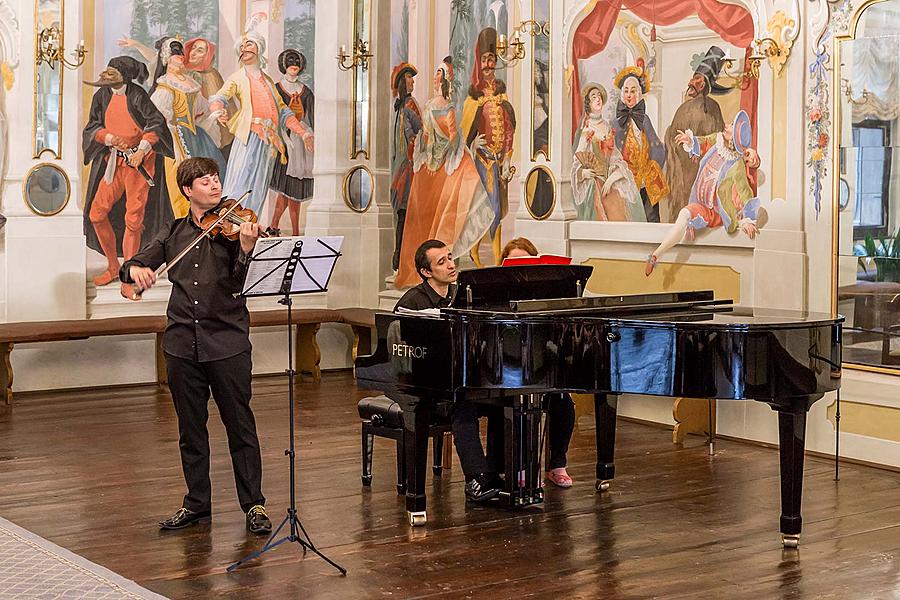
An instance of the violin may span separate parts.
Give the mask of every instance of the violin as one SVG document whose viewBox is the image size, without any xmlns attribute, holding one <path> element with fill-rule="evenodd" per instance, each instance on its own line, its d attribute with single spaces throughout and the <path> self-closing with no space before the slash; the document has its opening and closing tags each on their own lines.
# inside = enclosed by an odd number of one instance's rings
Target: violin
<svg viewBox="0 0 900 600">
<path fill-rule="evenodd" d="M 249 195 L 251 191 L 247 191 L 238 200 L 230 199 L 224 200 L 214 209 L 208 212 L 202 217 L 200 224 L 202 231 L 169 262 L 155 270 L 155 275 L 157 279 L 173 267 L 190 252 L 193 246 L 205 237 L 213 238 L 219 236 L 232 241 L 239 239 L 241 224 L 249 222 L 258 223 L 258 216 L 250 209 L 242 207 L 240 202 Z M 122 294 L 125 298 L 135 301 L 139 301 L 144 290 L 136 283 L 132 285 L 133 294 L 129 296 Z M 265 238 L 270 236 L 263 231 L 259 231 L 259 236 Z"/>
<path fill-rule="evenodd" d="M 223 201 L 214 209 L 206 213 L 200 221 L 200 227 L 204 230 L 204 234 L 212 237 L 221 236 L 231 241 L 238 240 L 240 233 L 240 226 L 244 223 L 249 222 L 254 223 L 258 222 L 258 217 L 255 212 L 250 209 L 244 208 L 239 204 L 240 200 L 228 199 Z M 269 237 L 264 231 L 260 231 L 259 235 L 264 238 Z"/>
</svg>

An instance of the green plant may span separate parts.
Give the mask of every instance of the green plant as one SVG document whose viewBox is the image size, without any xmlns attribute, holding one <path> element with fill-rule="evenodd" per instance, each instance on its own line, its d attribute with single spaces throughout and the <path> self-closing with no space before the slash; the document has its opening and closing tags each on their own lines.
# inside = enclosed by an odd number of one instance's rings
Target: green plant
<svg viewBox="0 0 900 600">
<path fill-rule="evenodd" d="M 870 233 L 866 235 L 862 244 L 858 243 L 854 245 L 853 252 L 858 258 L 859 266 L 868 274 L 870 265 L 874 264 L 876 272 L 875 280 L 881 282 L 900 282 L 900 226 L 892 236 L 880 238 L 877 242 Z"/>
</svg>

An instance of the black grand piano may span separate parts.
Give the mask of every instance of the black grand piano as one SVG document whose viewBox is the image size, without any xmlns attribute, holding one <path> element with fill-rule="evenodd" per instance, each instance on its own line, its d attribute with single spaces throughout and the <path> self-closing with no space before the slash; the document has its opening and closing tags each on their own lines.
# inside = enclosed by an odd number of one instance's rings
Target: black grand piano
<svg viewBox="0 0 900 600">
<path fill-rule="evenodd" d="M 782 510 L 780 525 L 784 546 L 797 547 L 801 530 L 801 503 L 807 410 L 818 398 L 840 387 L 841 317 L 805 312 L 736 307 L 728 300 L 714 300 L 712 292 L 687 292 L 605 297 L 582 297 L 593 267 L 577 265 L 534 265 L 461 271 L 451 306 L 434 315 L 377 313 L 378 346 L 374 354 L 356 359 L 357 385 L 381 391 L 402 405 L 407 441 L 406 468 L 406 506 L 411 526 L 425 525 L 428 424 L 437 405 L 463 400 L 504 403 L 506 418 L 506 498 L 510 505 L 521 506 L 542 501 L 540 466 L 533 456 L 541 447 L 536 433 L 542 395 L 549 392 L 593 393 L 595 401 L 598 491 L 605 491 L 613 478 L 617 396 L 624 393 L 764 402 L 777 412 L 779 424 Z"/>
</svg>

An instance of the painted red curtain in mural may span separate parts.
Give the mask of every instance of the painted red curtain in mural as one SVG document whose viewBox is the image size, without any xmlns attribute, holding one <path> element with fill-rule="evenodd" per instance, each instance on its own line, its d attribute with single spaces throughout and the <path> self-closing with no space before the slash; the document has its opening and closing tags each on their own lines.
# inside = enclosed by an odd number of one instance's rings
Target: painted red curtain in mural
<svg viewBox="0 0 900 600">
<path fill-rule="evenodd" d="M 748 49 L 754 37 L 754 26 L 752 16 L 744 7 L 715 0 L 598 0 L 585 18 L 578 26 L 573 37 L 572 64 L 574 65 L 572 106 L 573 122 L 573 132 L 577 129 L 583 106 L 581 98 L 578 60 L 589 58 L 605 49 L 621 9 L 627 10 L 646 22 L 657 25 L 671 25 L 695 14 L 703 23 L 727 42 L 735 46 Z M 742 91 L 741 106 L 748 114 L 752 125 L 754 146 L 756 139 L 758 81 L 753 79 L 747 89 Z"/>
</svg>

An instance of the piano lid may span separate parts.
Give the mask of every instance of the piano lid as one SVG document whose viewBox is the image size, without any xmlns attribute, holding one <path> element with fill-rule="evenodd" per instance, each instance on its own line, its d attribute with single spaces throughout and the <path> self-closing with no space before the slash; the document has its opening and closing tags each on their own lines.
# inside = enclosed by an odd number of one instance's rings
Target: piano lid
<svg viewBox="0 0 900 600">
<path fill-rule="evenodd" d="M 456 292 L 451 304 L 451 308 L 464 309 L 468 308 L 510 310 L 510 301 L 523 300 L 535 300 L 557 298 L 575 298 L 581 295 L 593 270 L 593 266 L 581 265 L 523 265 L 480 268 L 461 271 L 458 278 Z"/>
</svg>

